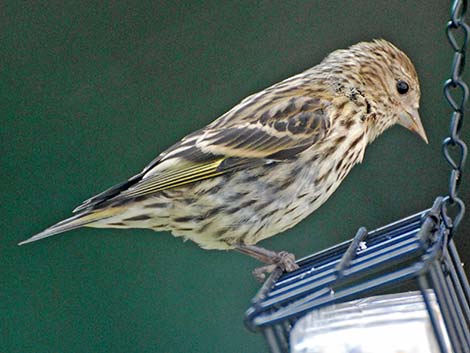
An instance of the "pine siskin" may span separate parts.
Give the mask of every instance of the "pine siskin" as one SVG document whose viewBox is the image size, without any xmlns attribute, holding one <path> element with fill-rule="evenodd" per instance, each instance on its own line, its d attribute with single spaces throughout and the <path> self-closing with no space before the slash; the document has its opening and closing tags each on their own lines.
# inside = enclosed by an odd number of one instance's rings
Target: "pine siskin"
<svg viewBox="0 0 470 353">
<path fill-rule="evenodd" d="M 137 175 L 87 200 L 74 210 L 75 215 L 20 243 L 24 244 L 80 227 L 109 228 L 148 228 L 160 231 L 169 230 L 175 235 L 194 241 L 205 249 L 235 249 L 274 266 L 279 265 L 285 270 L 291 271 L 297 268 L 292 255 L 285 252 L 277 253 L 255 246 L 260 240 L 273 236 L 295 225 L 314 211 L 328 199 L 355 164 L 362 161 L 366 146 L 385 130 L 397 123 L 416 133 L 427 142 L 427 138 L 418 113 L 420 93 L 418 78 L 413 64 L 403 52 L 384 39 L 371 42 L 361 42 L 345 50 L 334 51 L 318 65 L 248 97 L 209 125 L 187 136 L 161 154 Z"/>
</svg>

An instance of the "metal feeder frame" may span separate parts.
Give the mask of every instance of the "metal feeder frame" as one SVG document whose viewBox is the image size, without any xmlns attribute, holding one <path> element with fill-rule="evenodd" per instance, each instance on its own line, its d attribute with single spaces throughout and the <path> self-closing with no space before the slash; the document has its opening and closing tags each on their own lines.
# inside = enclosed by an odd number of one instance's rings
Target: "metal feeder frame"
<svg viewBox="0 0 470 353">
<path fill-rule="evenodd" d="M 289 332 L 297 320 L 308 312 L 331 304 L 354 300 L 362 297 L 386 293 L 392 290 L 402 290 L 419 289 L 427 308 L 441 353 L 470 353 L 470 287 L 462 267 L 456 248 L 443 219 L 441 209 L 444 205 L 444 198 L 439 197 L 432 208 L 373 231 L 368 232 L 362 227 L 353 239 L 299 260 L 300 269 L 290 273 L 282 273 L 279 269 L 270 276 L 254 299 L 252 305 L 247 312 L 245 323 L 252 331 L 261 331 L 265 337 L 272 353 L 285 353 L 289 351 Z M 429 289 L 434 292 L 444 321 L 446 330 L 452 345 L 452 350 L 446 348 L 440 326 L 430 305 Z"/>
</svg>

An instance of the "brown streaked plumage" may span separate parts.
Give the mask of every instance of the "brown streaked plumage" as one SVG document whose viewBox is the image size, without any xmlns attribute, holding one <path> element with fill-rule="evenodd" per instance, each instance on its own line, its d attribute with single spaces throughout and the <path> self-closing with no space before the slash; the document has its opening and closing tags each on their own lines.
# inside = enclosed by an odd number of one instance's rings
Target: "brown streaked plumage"
<svg viewBox="0 0 470 353">
<path fill-rule="evenodd" d="M 259 241 L 279 233 L 295 225 L 323 204 L 336 189 L 354 165 L 362 161 L 366 146 L 385 130 L 397 123 L 415 132 L 427 141 L 418 113 L 420 93 L 418 77 L 411 61 L 404 53 L 386 40 L 357 43 L 348 49 L 334 51 L 318 65 L 248 97 L 209 125 L 185 137 L 160 155 L 139 174 L 91 198 L 75 209 L 76 215 L 53 226 L 21 243 L 26 243 L 80 227 L 113 228 L 146 228 L 171 231 L 175 235 L 190 239 L 206 249 L 235 249 L 269 263 L 281 263 L 287 271 L 295 269 L 292 257 L 285 252 L 275 253 L 253 246 Z"/>
</svg>

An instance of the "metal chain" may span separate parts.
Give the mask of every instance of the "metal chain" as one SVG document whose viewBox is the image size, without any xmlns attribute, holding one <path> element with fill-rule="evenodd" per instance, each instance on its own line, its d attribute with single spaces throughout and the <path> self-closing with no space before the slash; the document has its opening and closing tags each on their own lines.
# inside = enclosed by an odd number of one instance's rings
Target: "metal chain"
<svg viewBox="0 0 470 353">
<path fill-rule="evenodd" d="M 466 52 L 470 31 L 470 27 L 465 21 L 465 16 L 467 9 L 467 0 L 455 0 L 452 6 L 451 13 L 451 18 L 446 27 L 446 34 L 449 42 L 454 52 L 453 60 L 450 78 L 444 83 L 444 95 L 448 103 L 453 110 L 451 117 L 450 130 L 450 136 L 444 139 L 442 146 L 442 150 L 445 158 L 451 168 L 451 172 L 449 182 L 449 191 L 448 196 L 444 199 L 441 210 L 445 226 L 449 229 L 450 233 L 457 228 L 465 212 L 465 204 L 458 194 L 461 180 L 462 180 L 462 172 L 467 155 L 467 146 L 460 136 L 464 118 L 464 113 L 469 95 L 469 90 L 467 85 L 462 78 L 465 66 Z M 454 217 L 450 216 L 449 210 L 453 208 Z"/>
</svg>

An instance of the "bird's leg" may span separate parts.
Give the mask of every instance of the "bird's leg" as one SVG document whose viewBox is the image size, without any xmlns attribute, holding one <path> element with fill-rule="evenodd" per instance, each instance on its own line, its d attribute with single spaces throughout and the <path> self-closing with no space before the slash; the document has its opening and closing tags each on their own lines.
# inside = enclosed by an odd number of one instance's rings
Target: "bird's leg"
<svg viewBox="0 0 470 353">
<path fill-rule="evenodd" d="M 271 273 L 278 267 L 284 271 L 291 272 L 299 268 L 299 267 L 295 262 L 295 256 L 292 254 L 285 251 L 276 252 L 260 247 L 252 245 L 236 244 L 234 247 L 235 250 L 246 255 L 248 255 L 268 265 L 262 266 L 254 269 L 253 274 L 258 281 L 263 281 L 265 279 L 266 273 Z"/>
</svg>

